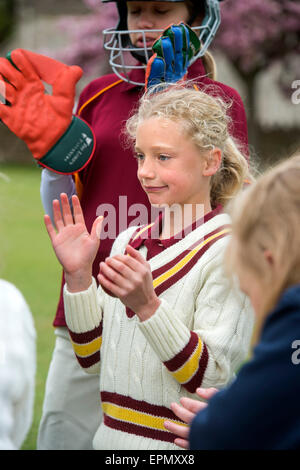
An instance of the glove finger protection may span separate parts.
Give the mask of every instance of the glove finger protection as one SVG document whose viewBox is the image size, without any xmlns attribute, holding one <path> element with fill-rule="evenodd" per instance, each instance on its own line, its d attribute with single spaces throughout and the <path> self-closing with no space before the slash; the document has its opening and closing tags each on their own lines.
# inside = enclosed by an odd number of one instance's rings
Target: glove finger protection
<svg viewBox="0 0 300 470">
<path fill-rule="evenodd" d="M 170 25 L 155 42 L 152 47 L 154 53 L 147 65 L 146 73 L 145 86 L 146 90 L 156 85 L 166 83 L 174 83 L 185 79 L 188 67 L 191 61 L 198 53 L 200 49 L 200 40 L 194 31 L 188 26 L 183 23 L 176 25 Z M 156 86 L 155 91 L 160 89 Z"/>
<path fill-rule="evenodd" d="M 51 58 L 22 49 L 16 49 L 9 54 L 6 59 L 0 58 L 0 77 L 4 78 L 6 105 L 0 105 L 0 117 L 7 127 L 26 143 L 29 149 L 39 164 L 59 173 L 71 174 L 80 170 L 87 164 L 94 152 L 95 140 L 91 128 L 81 119 L 72 115 L 74 103 L 76 84 L 83 74 L 81 68 L 76 66 L 68 66 Z M 46 94 L 42 80 L 52 85 L 52 95 Z"/>
</svg>

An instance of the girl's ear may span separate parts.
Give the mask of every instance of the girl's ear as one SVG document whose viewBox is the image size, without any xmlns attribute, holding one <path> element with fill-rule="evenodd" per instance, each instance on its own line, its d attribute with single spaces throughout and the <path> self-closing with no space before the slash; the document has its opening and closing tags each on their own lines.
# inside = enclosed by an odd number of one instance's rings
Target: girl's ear
<svg viewBox="0 0 300 470">
<path fill-rule="evenodd" d="M 271 251 L 266 249 L 265 249 L 263 253 L 264 255 L 265 260 L 266 260 L 270 267 L 273 267 L 274 265 L 274 257 Z"/>
<path fill-rule="evenodd" d="M 205 166 L 203 172 L 203 176 L 212 176 L 217 172 L 220 167 L 222 158 L 222 153 L 220 149 L 218 148 L 214 148 L 214 149 L 210 151 L 205 159 Z"/>
</svg>

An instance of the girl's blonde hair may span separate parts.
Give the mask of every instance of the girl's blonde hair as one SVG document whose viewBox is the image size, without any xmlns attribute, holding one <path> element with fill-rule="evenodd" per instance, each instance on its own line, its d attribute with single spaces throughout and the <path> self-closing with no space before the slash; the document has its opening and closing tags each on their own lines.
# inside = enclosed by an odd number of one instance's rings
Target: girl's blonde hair
<svg viewBox="0 0 300 470">
<path fill-rule="evenodd" d="M 300 282 L 300 251 L 299 247 L 300 195 L 299 187 L 300 177 L 300 152 L 294 156 L 282 162 L 262 175 L 253 186 L 246 190 L 238 201 L 234 201 L 229 210 L 232 217 L 233 235 L 232 239 L 228 246 L 226 254 L 226 267 L 232 273 L 245 269 L 250 269 L 267 288 L 260 316 L 262 322 L 266 314 L 270 312 L 275 305 L 284 289 Z M 270 251 L 274 259 L 274 270 L 270 270 L 270 266 L 263 255 L 266 250 Z"/>
<path fill-rule="evenodd" d="M 205 154 L 213 148 L 219 148 L 222 152 L 222 162 L 219 170 L 211 178 L 211 202 L 213 206 L 220 204 L 225 205 L 242 187 L 245 180 L 252 180 L 246 159 L 230 135 L 229 130 L 231 122 L 227 112 L 229 106 L 219 97 L 210 95 L 193 87 L 190 82 L 184 85 L 169 85 L 165 91 L 153 92 L 149 95 L 146 94 L 141 98 L 137 112 L 127 121 L 126 128 L 130 137 L 135 140 L 137 128 L 143 121 L 155 117 L 169 120 L 180 123 L 184 134 L 191 139 L 201 153 Z"/>
</svg>

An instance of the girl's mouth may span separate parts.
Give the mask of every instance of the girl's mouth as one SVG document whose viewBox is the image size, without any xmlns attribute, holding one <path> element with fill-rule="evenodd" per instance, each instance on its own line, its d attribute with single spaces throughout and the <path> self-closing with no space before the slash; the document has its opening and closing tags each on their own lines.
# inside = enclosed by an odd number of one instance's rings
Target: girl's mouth
<svg viewBox="0 0 300 470">
<path fill-rule="evenodd" d="M 155 42 L 156 38 L 153 38 L 145 37 L 145 40 L 143 37 L 139 37 L 136 42 L 136 46 L 140 48 L 144 48 L 146 46 L 147 49 L 151 49 L 154 42 Z"/>
<path fill-rule="evenodd" d="M 148 192 L 158 192 L 163 190 L 167 188 L 167 186 L 144 186 L 145 191 Z"/>
</svg>

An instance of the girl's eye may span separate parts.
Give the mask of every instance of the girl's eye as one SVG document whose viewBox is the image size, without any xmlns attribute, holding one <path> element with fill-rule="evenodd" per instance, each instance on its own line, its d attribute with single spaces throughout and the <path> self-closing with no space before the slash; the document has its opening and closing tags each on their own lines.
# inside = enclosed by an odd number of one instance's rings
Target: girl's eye
<svg viewBox="0 0 300 470">
<path fill-rule="evenodd" d="M 159 156 L 159 160 L 164 161 L 166 161 L 170 159 L 170 157 L 166 155 L 160 154 Z"/>
<path fill-rule="evenodd" d="M 137 153 L 134 155 L 135 157 L 138 161 L 142 161 L 144 157 L 144 155 L 139 153 Z"/>
<path fill-rule="evenodd" d="M 163 15 L 168 13 L 170 11 L 168 10 L 163 10 L 157 9 L 154 11 L 158 14 L 159 14 Z"/>
</svg>

